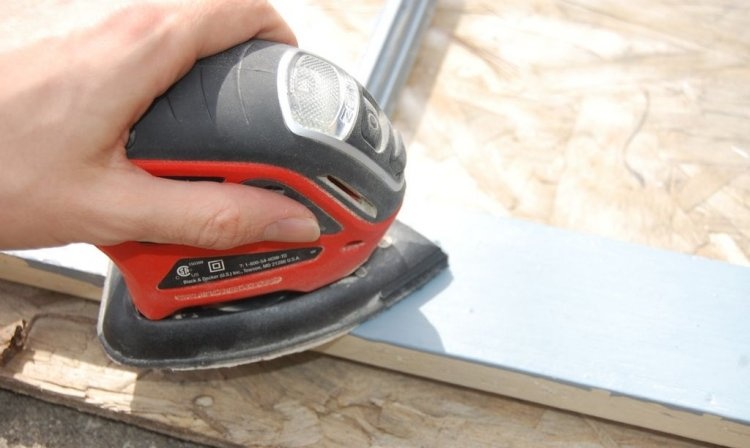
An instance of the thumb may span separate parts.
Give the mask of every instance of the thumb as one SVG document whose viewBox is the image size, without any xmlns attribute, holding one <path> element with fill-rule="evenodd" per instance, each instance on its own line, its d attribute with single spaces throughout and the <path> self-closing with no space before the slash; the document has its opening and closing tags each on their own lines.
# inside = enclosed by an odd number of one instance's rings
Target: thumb
<svg viewBox="0 0 750 448">
<path fill-rule="evenodd" d="M 139 170 L 123 173 L 125 188 L 118 188 L 123 216 L 114 232 L 120 235 L 117 239 L 179 244 L 214 249 L 225 249 L 265 240 L 289 242 L 305 242 L 318 240 L 320 233 L 318 223 L 311 211 L 301 204 L 275 192 L 243 185 L 208 182 L 187 182 L 154 177 L 145 172 Z"/>
</svg>

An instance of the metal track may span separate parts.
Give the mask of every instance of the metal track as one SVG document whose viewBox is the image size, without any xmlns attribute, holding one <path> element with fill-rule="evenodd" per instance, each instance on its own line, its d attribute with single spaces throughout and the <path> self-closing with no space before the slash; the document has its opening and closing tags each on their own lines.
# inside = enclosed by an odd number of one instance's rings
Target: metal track
<svg viewBox="0 0 750 448">
<path fill-rule="evenodd" d="M 397 98 L 409 74 L 423 36 L 434 14 L 436 4 L 436 0 L 388 0 L 380 14 L 356 75 L 359 80 L 373 96 L 387 115 L 391 115 L 395 107 Z"/>
</svg>

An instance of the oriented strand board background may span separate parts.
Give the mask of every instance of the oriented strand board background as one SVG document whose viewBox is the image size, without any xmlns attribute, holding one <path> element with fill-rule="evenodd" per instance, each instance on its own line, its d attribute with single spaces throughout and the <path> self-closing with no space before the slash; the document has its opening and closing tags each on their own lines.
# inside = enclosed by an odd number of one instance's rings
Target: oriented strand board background
<svg viewBox="0 0 750 448">
<path fill-rule="evenodd" d="M 707 1 L 513 0 L 501 1 L 447 0 L 439 2 L 439 10 L 398 107 L 397 125 L 407 137 L 409 154 L 410 205 L 426 200 L 476 208 L 552 225 L 748 265 L 750 250 L 750 5 L 740 0 Z"/>
</svg>

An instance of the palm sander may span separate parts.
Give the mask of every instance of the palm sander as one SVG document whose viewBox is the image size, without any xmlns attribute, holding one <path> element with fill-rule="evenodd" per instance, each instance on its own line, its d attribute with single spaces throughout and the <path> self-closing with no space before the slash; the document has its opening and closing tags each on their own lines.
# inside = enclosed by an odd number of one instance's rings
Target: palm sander
<svg viewBox="0 0 750 448">
<path fill-rule="evenodd" d="M 339 336 L 421 286 L 447 265 L 447 257 L 437 246 L 395 219 L 404 197 L 406 153 L 400 136 L 370 94 L 340 67 L 305 51 L 282 44 L 253 40 L 198 62 L 191 71 L 154 102 L 132 130 L 126 148 L 129 160 L 156 176 L 189 182 L 227 182 L 272 190 L 304 204 L 315 215 L 321 228 L 320 239 L 312 243 L 259 242 L 222 251 L 137 241 L 99 248 L 115 262 L 106 283 L 98 324 L 98 334 L 110 358 L 122 364 L 157 368 L 192 369 L 232 365 L 263 360 L 310 348 Z"/>
</svg>

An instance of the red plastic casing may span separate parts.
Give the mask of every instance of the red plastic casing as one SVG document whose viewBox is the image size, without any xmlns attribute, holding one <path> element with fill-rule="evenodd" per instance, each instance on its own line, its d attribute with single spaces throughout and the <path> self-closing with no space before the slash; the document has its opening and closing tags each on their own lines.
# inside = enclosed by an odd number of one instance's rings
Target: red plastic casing
<svg viewBox="0 0 750 448">
<path fill-rule="evenodd" d="M 212 161 L 185 161 L 133 160 L 138 165 L 155 176 L 168 177 L 186 177 L 223 178 L 224 182 L 241 183 L 253 180 L 270 180 L 282 183 L 308 199 L 341 225 L 341 230 L 333 234 L 322 234 L 318 241 L 311 243 L 293 243 L 261 242 L 220 251 L 178 245 L 132 242 L 100 247 L 113 261 L 122 274 L 136 308 L 148 319 L 161 319 L 185 308 L 232 301 L 279 291 L 309 292 L 347 276 L 367 260 L 395 218 L 398 209 L 389 217 L 378 222 L 370 222 L 362 218 L 310 179 L 289 169 L 265 164 Z M 218 259 L 229 256 L 270 252 L 298 248 L 320 248 L 321 252 L 312 259 L 255 273 L 162 290 L 159 285 L 181 259 Z"/>
</svg>

